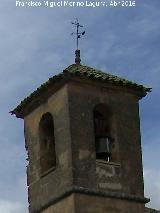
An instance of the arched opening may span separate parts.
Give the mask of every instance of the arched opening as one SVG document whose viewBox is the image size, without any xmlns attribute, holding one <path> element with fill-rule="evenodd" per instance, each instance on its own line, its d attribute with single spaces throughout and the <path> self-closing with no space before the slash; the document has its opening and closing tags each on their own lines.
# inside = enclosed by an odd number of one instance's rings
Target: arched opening
<svg viewBox="0 0 160 213">
<path fill-rule="evenodd" d="M 40 157 L 41 173 L 42 175 L 47 172 L 51 169 L 56 167 L 56 157 L 55 146 L 54 129 L 54 124 L 52 115 L 48 112 L 42 116 L 42 117 L 39 124 L 39 130 L 40 148 Z"/>
<path fill-rule="evenodd" d="M 103 160 L 108 161 L 108 162 L 112 160 L 112 144 L 113 140 L 111 136 L 111 116 L 112 114 L 110 110 L 106 104 L 98 104 L 94 109 L 94 119 L 95 137 L 96 156 L 96 159 L 100 159 Z"/>
</svg>

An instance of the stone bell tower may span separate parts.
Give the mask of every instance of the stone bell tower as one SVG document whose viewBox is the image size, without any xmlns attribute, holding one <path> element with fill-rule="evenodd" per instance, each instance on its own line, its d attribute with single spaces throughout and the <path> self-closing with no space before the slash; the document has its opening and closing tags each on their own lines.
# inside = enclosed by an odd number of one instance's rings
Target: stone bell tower
<svg viewBox="0 0 160 213">
<path fill-rule="evenodd" d="M 41 86 L 17 106 L 11 113 L 24 120 L 25 136 L 25 141 L 29 164 L 27 170 L 29 209 L 29 213 L 144 213 L 144 206 L 148 199 L 144 198 L 140 132 L 139 113 L 139 100 L 147 94 L 150 89 L 132 82 L 87 66 L 81 65 L 79 60 L 76 57 L 76 64 L 72 64 L 60 73 L 54 76 Z M 80 56 L 79 49 L 75 55 Z"/>
</svg>

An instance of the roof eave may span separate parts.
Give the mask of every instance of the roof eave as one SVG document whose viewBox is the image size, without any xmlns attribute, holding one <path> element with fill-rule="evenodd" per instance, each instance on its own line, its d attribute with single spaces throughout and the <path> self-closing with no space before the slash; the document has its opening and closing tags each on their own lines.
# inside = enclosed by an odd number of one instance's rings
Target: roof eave
<svg viewBox="0 0 160 213">
<path fill-rule="evenodd" d="M 100 82 L 114 85 L 120 88 L 126 88 L 137 95 L 138 99 L 140 99 L 146 96 L 148 92 L 151 92 L 151 88 L 144 87 L 143 85 L 139 85 L 135 83 L 106 73 L 100 72 L 97 69 L 97 74 L 95 69 L 88 67 L 79 65 L 81 66 L 70 65 L 70 66 L 57 75 L 54 76 L 49 79 L 46 83 L 42 84 L 39 88 L 26 98 L 14 109 L 10 112 L 13 116 L 14 113 L 18 118 L 24 118 L 28 112 L 29 112 L 39 105 L 54 93 L 55 90 L 61 87 L 61 83 L 65 83 L 65 82 L 74 78 L 77 78 L 91 80 L 95 82 Z M 81 73 L 81 69 L 85 69 L 82 71 Z M 91 68 L 91 73 L 90 71 Z"/>
</svg>

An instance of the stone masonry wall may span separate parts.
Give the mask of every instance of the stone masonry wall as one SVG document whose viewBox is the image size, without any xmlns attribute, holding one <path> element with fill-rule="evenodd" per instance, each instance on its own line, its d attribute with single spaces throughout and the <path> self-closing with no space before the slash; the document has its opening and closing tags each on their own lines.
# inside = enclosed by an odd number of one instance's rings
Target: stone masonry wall
<svg viewBox="0 0 160 213">
<path fill-rule="evenodd" d="M 71 150 L 71 143 L 69 125 L 68 106 L 67 89 L 65 85 L 64 87 L 59 90 L 45 102 L 39 107 L 30 114 L 25 117 L 25 135 L 26 147 L 28 151 L 29 159 L 30 159 L 28 168 L 27 170 L 28 176 L 29 194 L 30 212 L 33 212 L 38 209 L 47 204 L 70 188 L 72 184 L 72 165 L 71 161 L 72 157 Z M 48 175 L 41 177 L 40 156 L 39 130 L 39 122 L 42 116 L 45 112 L 49 112 L 52 114 L 54 122 L 54 127 L 56 158 L 57 165 L 55 170 L 51 171 Z"/>
<path fill-rule="evenodd" d="M 111 88 L 105 88 L 100 85 L 75 83 L 74 82 L 69 84 L 69 109 L 72 141 L 73 175 L 74 184 L 83 187 L 87 187 L 93 189 L 99 189 L 103 191 L 119 191 L 134 195 L 141 196 L 143 197 L 143 177 L 142 170 L 141 147 L 140 135 L 139 120 L 138 98 L 127 91 L 115 90 Z M 104 179 L 102 173 L 106 177 L 108 168 L 108 166 L 101 166 L 96 163 L 94 131 L 93 112 L 95 106 L 101 103 L 105 104 L 112 110 L 112 136 L 114 139 L 114 149 L 113 147 L 114 160 L 113 164 L 109 162 L 108 164 L 112 170 L 112 174 L 109 175 Z M 117 175 L 114 175 L 116 170 Z M 98 171 L 96 175 L 96 170 Z"/>
</svg>

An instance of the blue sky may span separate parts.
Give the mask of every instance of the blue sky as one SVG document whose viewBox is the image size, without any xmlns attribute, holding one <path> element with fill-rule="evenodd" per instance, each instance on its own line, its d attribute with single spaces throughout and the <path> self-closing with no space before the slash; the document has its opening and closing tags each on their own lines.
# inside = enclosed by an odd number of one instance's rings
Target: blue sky
<svg viewBox="0 0 160 213">
<path fill-rule="evenodd" d="M 1 120 L 0 125 L 0 133 L 1 137 L 0 148 L 0 212 L 7 213 L 27 213 L 26 167 L 26 153 L 24 148 L 23 125 L 23 120 L 15 118 L 8 113 L 13 108 L 24 98 L 50 77 L 61 71 L 66 67 L 74 62 L 74 53 L 76 46 L 75 39 L 70 35 L 73 30 L 73 26 L 69 23 L 79 16 L 80 22 L 85 26 L 86 34 L 80 41 L 82 63 L 140 83 L 153 88 L 152 93 L 140 101 L 141 129 L 143 157 L 145 188 L 145 195 L 151 198 L 150 206 L 160 209 L 160 143 L 159 144 L 160 133 L 159 129 L 160 123 L 160 70 L 160 62 L 159 58 L 160 52 L 160 0 L 136 0 L 136 7 L 101 7 L 97 8 L 77 7 L 57 7 L 51 8 L 42 6 L 40 7 L 16 7 L 16 0 L 1 0 L 0 7 L 0 87 L 1 106 L 0 115 Z"/>
</svg>

